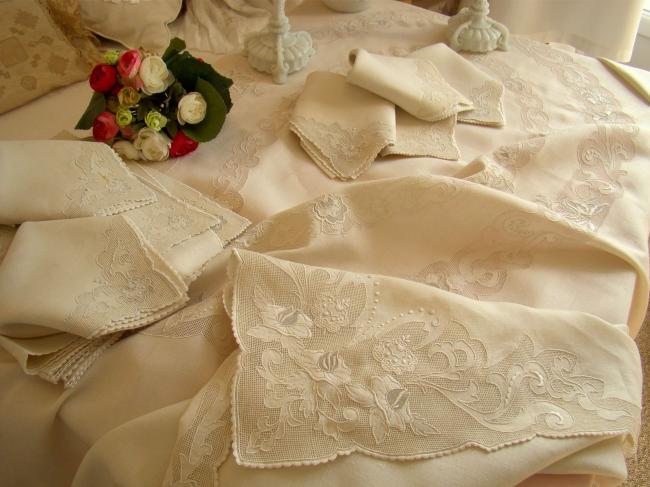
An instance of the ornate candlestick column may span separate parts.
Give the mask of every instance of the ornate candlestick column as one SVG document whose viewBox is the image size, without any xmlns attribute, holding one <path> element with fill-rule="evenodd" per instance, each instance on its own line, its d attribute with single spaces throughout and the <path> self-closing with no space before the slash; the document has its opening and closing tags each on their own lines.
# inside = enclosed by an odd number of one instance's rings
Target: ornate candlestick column
<svg viewBox="0 0 650 487">
<path fill-rule="evenodd" d="M 496 49 L 507 50 L 509 31 L 504 25 L 488 17 L 489 11 L 489 5 L 488 0 L 475 0 L 471 7 L 462 9 L 458 14 L 448 20 L 447 36 L 450 47 L 456 51 L 460 50 L 483 53 Z"/>
<path fill-rule="evenodd" d="M 285 12 L 285 0 L 274 0 L 274 6 L 271 19 L 267 27 L 263 32 L 252 37 L 247 41 L 245 51 L 251 66 L 260 71 L 272 74 L 275 82 L 281 85 L 287 81 L 287 75 L 304 68 L 315 52 L 312 46 L 312 40 L 310 34 L 304 31 L 296 32 L 290 32 L 290 24 Z"/>
</svg>

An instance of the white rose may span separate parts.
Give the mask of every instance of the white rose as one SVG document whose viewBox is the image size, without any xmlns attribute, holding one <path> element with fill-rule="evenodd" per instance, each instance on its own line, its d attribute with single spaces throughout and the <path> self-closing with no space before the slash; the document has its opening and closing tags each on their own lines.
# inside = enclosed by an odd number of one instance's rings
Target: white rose
<svg viewBox="0 0 650 487">
<path fill-rule="evenodd" d="M 182 125 L 186 123 L 192 124 L 196 124 L 202 121 L 205 117 L 207 108 L 207 104 L 203 96 L 197 92 L 191 92 L 182 97 L 178 105 L 177 116 L 178 122 Z"/>
<path fill-rule="evenodd" d="M 169 158 L 170 139 L 162 133 L 147 127 L 148 128 L 143 128 L 139 131 L 133 144 L 135 149 L 141 151 L 142 155 L 145 160 L 157 162 L 163 161 Z"/>
<path fill-rule="evenodd" d="M 173 75 L 167 68 L 166 64 L 160 56 L 150 56 L 145 58 L 142 62 L 138 73 L 143 83 L 142 91 L 149 95 L 164 92 L 175 80 Z"/>
<path fill-rule="evenodd" d="M 138 149 L 129 141 L 123 140 L 119 140 L 112 145 L 113 150 L 123 159 L 126 159 L 136 161 L 142 159 L 142 155 Z"/>
</svg>

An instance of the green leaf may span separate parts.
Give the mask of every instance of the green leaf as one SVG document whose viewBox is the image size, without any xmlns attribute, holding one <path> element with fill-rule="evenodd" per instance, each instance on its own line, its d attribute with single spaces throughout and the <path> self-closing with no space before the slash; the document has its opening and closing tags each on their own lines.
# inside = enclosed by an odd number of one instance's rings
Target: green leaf
<svg viewBox="0 0 650 487">
<path fill-rule="evenodd" d="M 198 142 L 206 142 L 213 139 L 219 132 L 224 124 L 227 111 L 226 105 L 220 95 L 211 83 L 199 77 L 196 82 L 195 90 L 199 92 L 205 98 L 207 105 L 206 116 L 199 124 L 184 124 L 183 129 L 184 133 L 189 137 Z"/>
<path fill-rule="evenodd" d="M 193 91 L 198 91 L 195 86 L 199 77 L 211 84 L 217 91 L 220 95 L 229 111 L 232 106 L 229 90 L 234 81 L 217 73 L 212 66 L 207 63 L 200 61 L 187 52 L 183 52 L 175 57 L 168 65 L 169 69 L 188 92 Z"/>
<path fill-rule="evenodd" d="M 91 128 L 96 117 L 106 109 L 106 100 L 104 94 L 99 92 L 94 92 L 88 105 L 85 111 L 77 123 L 74 129 L 86 130 Z"/>
<path fill-rule="evenodd" d="M 185 41 L 177 37 L 170 40 L 169 45 L 163 54 L 162 58 L 166 63 L 186 48 L 186 44 Z"/>
<path fill-rule="evenodd" d="M 172 139 L 176 136 L 178 129 L 178 124 L 176 120 L 168 119 L 168 121 L 165 127 L 165 130 Z"/>
</svg>

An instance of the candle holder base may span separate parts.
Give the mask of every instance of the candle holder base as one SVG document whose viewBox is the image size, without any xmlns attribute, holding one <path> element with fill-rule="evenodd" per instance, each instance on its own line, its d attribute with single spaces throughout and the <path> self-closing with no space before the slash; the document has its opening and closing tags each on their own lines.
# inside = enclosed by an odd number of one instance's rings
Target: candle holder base
<svg viewBox="0 0 650 487">
<path fill-rule="evenodd" d="M 481 53 L 485 53 L 495 49 L 508 50 L 509 30 L 502 24 L 488 17 L 489 11 L 489 4 L 487 0 L 476 0 L 470 8 L 464 8 L 448 21 L 447 37 L 450 47 L 456 51 L 465 51 Z"/>
<path fill-rule="evenodd" d="M 301 70 L 306 66 L 315 52 L 312 46 L 312 40 L 310 35 L 305 31 L 294 32 L 276 33 L 269 30 L 253 37 L 246 43 L 246 54 L 252 67 L 260 71 L 272 74 L 275 82 L 281 84 L 286 82 L 288 74 Z"/>
</svg>

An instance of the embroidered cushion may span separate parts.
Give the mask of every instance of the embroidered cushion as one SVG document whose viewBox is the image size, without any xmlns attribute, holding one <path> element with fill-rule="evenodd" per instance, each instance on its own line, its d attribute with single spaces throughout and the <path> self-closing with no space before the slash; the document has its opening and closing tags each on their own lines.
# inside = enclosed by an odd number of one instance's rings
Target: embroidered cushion
<svg viewBox="0 0 650 487">
<path fill-rule="evenodd" d="M 179 13 L 182 5 L 182 0 L 160 0 L 156 1 L 146 0 L 80 0 L 81 17 L 84 26 L 97 34 L 120 43 L 129 48 L 143 48 L 155 51 L 161 51 L 168 45 L 170 38 L 168 24 L 175 20 Z"/>
<path fill-rule="evenodd" d="M 10 0 L 0 3 L 0 114 L 8 111 L 55 89 L 86 78 L 90 69 L 89 65 L 83 61 L 79 53 L 60 29 L 49 14 L 47 4 L 38 0 Z"/>
</svg>

